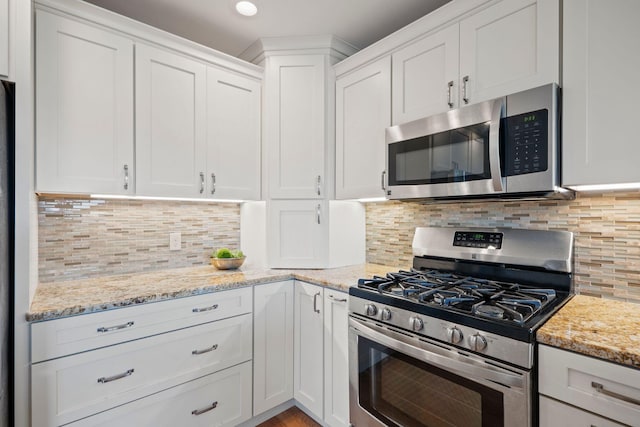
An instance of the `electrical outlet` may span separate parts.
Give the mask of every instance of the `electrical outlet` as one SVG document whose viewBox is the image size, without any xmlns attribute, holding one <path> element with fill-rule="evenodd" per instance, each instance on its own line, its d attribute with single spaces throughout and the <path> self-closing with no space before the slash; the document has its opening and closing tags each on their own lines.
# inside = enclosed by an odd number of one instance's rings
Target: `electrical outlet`
<svg viewBox="0 0 640 427">
<path fill-rule="evenodd" d="M 172 251 L 176 251 L 181 249 L 181 233 L 179 232 L 169 233 L 169 249 Z"/>
</svg>

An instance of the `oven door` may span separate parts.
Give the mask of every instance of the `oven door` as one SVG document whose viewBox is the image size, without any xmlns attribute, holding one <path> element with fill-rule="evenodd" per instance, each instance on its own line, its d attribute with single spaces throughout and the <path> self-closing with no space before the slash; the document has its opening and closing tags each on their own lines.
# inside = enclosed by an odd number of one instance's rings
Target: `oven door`
<svg viewBox="0 0 640 427">
<path fill-rule="evenodd" d="M 387 196 L 391 199 L 420 198 L 496 194 L 505 192 L 505 179 L 502 172 L 503 167 L 502 154 L 504 150 L 501 146 L 501 119 L 505 114 L 505 98 L 500 98 L 392 127 L 386 129 L 386 162 Z"/>
<path fill-rule="evenodd" d="M 349 328 L 350 421 L 354 427 L 400 426 L 407 427 L 462 426 L 467 427 L 532 426 L 530 372 L 517 369 L 467 353 L 462 353 L 452 347 L 369 321 L 349 317 Z"/>
</svg>

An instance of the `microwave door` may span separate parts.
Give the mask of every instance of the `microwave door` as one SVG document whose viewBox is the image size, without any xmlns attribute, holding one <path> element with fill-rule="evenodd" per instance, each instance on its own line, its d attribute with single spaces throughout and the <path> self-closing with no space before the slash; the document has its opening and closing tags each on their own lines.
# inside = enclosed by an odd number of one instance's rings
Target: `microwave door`
<svg viewBox="0 0 640 427">
<path fill-rule="evenodd" d="M 505 190 L 501 167 L 501 118 L 504 114 L 505 106 L 504 99 L 495 101 L 485 102 L 443 114 L 392 127 L 387 129 L 387 196 L 392 199 L 425 198 L 456 196 L 468 196 L 499 193 Z"/>
</svg>

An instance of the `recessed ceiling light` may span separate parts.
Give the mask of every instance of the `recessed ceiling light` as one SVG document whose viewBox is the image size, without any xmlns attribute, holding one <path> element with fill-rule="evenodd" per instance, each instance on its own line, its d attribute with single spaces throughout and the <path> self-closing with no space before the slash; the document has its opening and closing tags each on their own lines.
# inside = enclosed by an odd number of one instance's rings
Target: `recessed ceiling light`
<svg viewBox="0 0 640 427">
<path fill-rule="evenodd" d="M 236 8 L 237 12 L 245 16 L 252 16 L 256 14 L 257 12 L 257 7 L 252 2 L 248 1 L 240 1 L 236 3 Z"/>
</svg>

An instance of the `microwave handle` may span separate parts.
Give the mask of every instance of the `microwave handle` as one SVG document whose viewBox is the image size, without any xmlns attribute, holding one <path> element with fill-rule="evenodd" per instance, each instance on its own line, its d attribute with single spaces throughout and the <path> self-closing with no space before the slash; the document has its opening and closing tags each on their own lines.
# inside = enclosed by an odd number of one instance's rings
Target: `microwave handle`
<svg viewBox="0 0 640 427">
<path fill-rule="evenodd" d="M 495 100 L 492 107 L 489 137 L 489 154 L 490 170 L 494 191 L 494 192 L 499 193 L 503 192 L 504 190 L 502 175 L 500 153 L 500 131 L 501 119 L 504 115 L 505 107 L 505 98 L 500 98 Z"/>
</svg>

